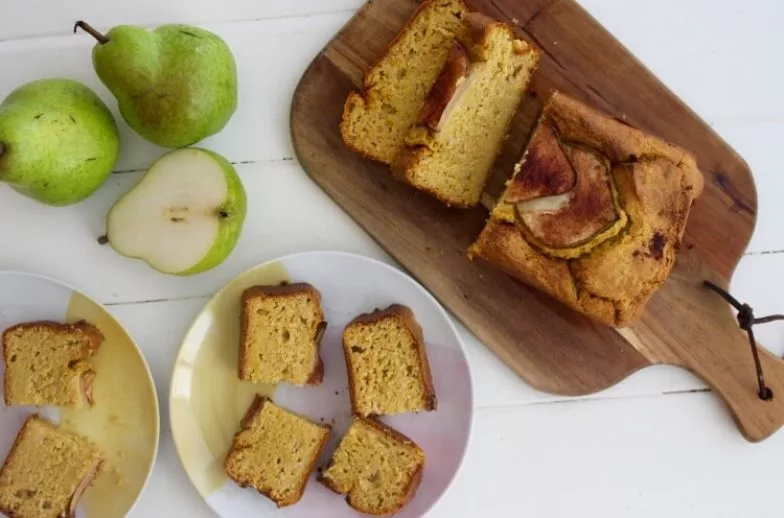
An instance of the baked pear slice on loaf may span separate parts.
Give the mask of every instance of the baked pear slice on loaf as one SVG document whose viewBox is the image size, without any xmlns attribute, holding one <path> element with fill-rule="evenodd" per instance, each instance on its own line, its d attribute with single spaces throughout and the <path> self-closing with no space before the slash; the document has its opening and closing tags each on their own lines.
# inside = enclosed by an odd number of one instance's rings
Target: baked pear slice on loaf
<svg viewBox="0 0 784 518">
<path fill-rule="evenodd" d="M 478 239 L 469 249 L 469 257 L 480 257 L 499 267 L 518 279 L 542 290 L 571 307 L 602 323 L 617 327 L 626 326 L 640 316 L 648 300 L 664 283 L 673 267 L 692 204 L 702 191 L 704 181 L 693 156 L 684 150 L 594 110 L 561 93 L 554 93 L 546 103 L 528 148 Z"/>
<path fill-rule="evenodd" d="M 430 92 L 420 112 L 418 120 L 406 137 L 405 146 L 393 165 L 393 171 L 399 179 L 435 197 L 450 206 L 468 208 L 477 204 L 513 118 L 539 62 L 539 52 L 526 42 L 517 38 L 512 28 L 506 24 L 477 13 L 470 13 L 465 18 L 466 31 L 453 45 L 440 75 Z"/>
</svg>

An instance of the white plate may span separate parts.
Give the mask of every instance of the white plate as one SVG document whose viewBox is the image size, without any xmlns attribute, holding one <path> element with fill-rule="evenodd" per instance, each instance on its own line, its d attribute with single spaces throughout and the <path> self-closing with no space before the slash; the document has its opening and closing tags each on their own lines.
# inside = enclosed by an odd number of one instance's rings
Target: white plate
<svg viewBox="0 0 784 518">
<path fill-rule="evenodd" d="M 52 407 L 4 407 L 2 395 L 5 366 L 0 359 L 0 463 L 4 460 L 23 422 L 29 415 L 37 412 L 67 429 L 92 439 L 103 451 L 105 459 L 104 469 L 81 498 L 77 518 L 122 518 L 128 514 L 138 499 L 147 481 L 157 453 L 159 430 L 159 413 L 155 388 L 147 365 L 137 346 L 126 331 L 102 305 L 70 287 L 53 280 L 30 274 L 14 272 L 0 272 L 0 336 L 7 327 L 20 323 L 42 320 L 69 322 L 85 320 L 99 328 L 105 339 L 94 359 L 96 375 L 93 387 L 95 399 L 94 407 L 77 410 Z"/>
<path fill-rule="evenodd" d="M 345 498 L 331 492 L 311 477 L 302 499 L 295 505 L 278 510 L 273 503 L 252 489 L 241 489 L 223 474 L 223 462 L 241 418 L 257 391 L 270 395 L 275 402 L 318 421 L 334 423 L 332 436 L 324 454 L 317 465 L 323 467 L 350 422 L 350 405 L 342 343 L 342 329 L 356 315 L 396 303 L 410 306 L 423 329 L 438 401 L 438 411 L 387 417 L 382 420 L 415 440 L 426 452 L 426 464 L 423 479 L 416 496 L 396 517 L 410 518 L 423 516 L 448 489 L 463 460 L 469 441 L 473 420 L 473 392 L 470 371 L 459 336 L 444 310 L 428 292 L 404 273 L 376 260 L 341 252 L 311 252 L 287 256 L 264 264 L 241 275 L 224 288 L 205 306 L 186 335 L 173 372 L 170 403 L 172 431 L 180 458 L 189 477 L 209 505 L 223 518 L 274 517 L 303 518 L 361 516 L 346 505 Z M 318 387 L 298 388 L 284 384 L 274 387 L 238 381 L 236 376 L 238 348 L 240 295 L 245 288 L 258 284 L 277 284 L 282 281 L 311 283 L 320 293 L 328 326 L 322 340 L 321 353 L 325 369 L 324 382 Z"/>
</svg>

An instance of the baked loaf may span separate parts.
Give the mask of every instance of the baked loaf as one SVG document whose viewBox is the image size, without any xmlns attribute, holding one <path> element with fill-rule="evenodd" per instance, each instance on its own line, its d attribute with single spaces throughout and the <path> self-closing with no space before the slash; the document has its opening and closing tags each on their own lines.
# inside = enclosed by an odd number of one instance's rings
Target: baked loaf
<svg viewBox="0 0 784 518">
<path fill-rule="evenodd" d="M 381 58 L 363 77 L 363 93 L 350 92 L 345 104 L 341 127 L 343 139 L 348 147 L 369 158 L 391 164 L 403 146 L 406 133 L 415 121 L 429 91 L 439 74 L 454 39 L 464 28 L 462 20 L 467 13 L 467 8 L 461 0 L 428 0 L 421 5 L 390 44 Z"/>
<path fill-rule="evenodd" d="M 30 416 L 20 430 L 9 454 L 0 470 L 0 512 L 12 518 L 69 518 L 74 516 L 79 499 L 98 474 L 102 463 L 102 454 L 96 446 L 86 439 L 62 430 L 37 416 Z"/>
<path fill-rule="evenodd" d="M 355 416 L 351 426 L 333 454 L 329 464 L 318 480 L 333 491 L 346 496 L 347 504 L 361 513 L 373 515 L 389 515 L 398 512 L 413 498 L 421 481 L 425 459 L 424 451 L 411 439 L 376 420 Z"/>
<path fill-rule="evenodd" d="M 512 27 L 478 13 L 470 13 L 464 17 L 466 30 L 453 45 L 448 55 L 447 62 L 424 103 L 417 122 L 407 135 L 404 148 L 396 159 L 393 170 L 398 178 L 452 206 L 463 208 L 475 206 L 479 200 L 495 159 L 500 150 L 512 120 L 539 61 L 539 52 L 523 40 L 517 39 Z"/>
<path fill-rule="evenodd" d="M 437 405 L 436 395 L 431 376 L 422 329 L 416 321 L 413 312 L 407 307 L 395 304 L 385 309 L 359 315 L 346 326 L 343 335 L 343 345 L 348 374 L 350 395 L 353 411 L 361 416 L 384 415 L 435 410 Z"/>
<path fill-rule="evenodd" d="M 323 363 L 319 354 L 320 341 L 326 326 L 320 300 L 320 293 L 309 284 L 297 283 L 274 286 L 256 286 L 245 290 L 242 296 L 240 350 L 238 371 L 240 380 L 270 383 L 286 382 L 299 386 L 321 384 L 323 377 Z"/>
<path fill-rule="evenodd" d="M 243 487 L 252 487 L 275 502 L 279 508 L 297 503 L 301 498 L 309 478 L 315 469 L 317 460 L 326 444 L 331 432 L 331 425 L 317 424 L 277 406 L 267 398 L 257 395 L 242 420 L 241 429 L 235 436 L 230 450 L 225 461 L 225 471 L 228 477 Z"/>
<path fill-rule="evenodd" d="M 63 324 L 47 321 L 40 321 L 15 325 L 7 329 L 2 336 L 3 359 L 6 371 L 4 379 L 4 397 L 6 405 L 67 406 L 79 407 L 93 402 L 92 384 L 95 374 L 91 360 L 98 350 L 104 338 L 97 328 L 85 322 L 73 324 Z"/>
<path fill-rule="evenodd" d="M 625 326 L 639 317 L 652 294 L 662 285 L 671 271 L 693 201 L 701 194 L 704 180 L 693 157 L 686 151 L 600 113 L 560 93 L 554 93 L 547 102 L 526 153 L 477 241 L 470 247 L 469 256 L 484 258 L 519 279 L 546 292 L 593 319 L 612 326 Z"/>
</svg>

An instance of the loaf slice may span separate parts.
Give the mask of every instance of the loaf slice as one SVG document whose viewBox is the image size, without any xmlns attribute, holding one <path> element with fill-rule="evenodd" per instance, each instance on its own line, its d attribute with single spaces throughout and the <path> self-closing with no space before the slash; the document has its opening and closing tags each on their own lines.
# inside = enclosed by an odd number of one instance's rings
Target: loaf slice
<svg viewBox="0 0 784 518">
<path fill-rule="evenodd" d="M 425 453 L 414 441 L 397 431 L 373 419 L 355 416 L 351 426 L 333 454 L 319 481 L 336 493 L 345 495 L 348 505 L 360 512 L 372 515 L 387 515 L 396 513 L 412 500 L 421 481 L 424 468 Z"/>
<path fill-rule="evenodd" d="M 299 386 L 320 384 L 323 378 L 323 363 L 319 354 L 320 341 L 326 327 L 319 292 L 306 282 L 275 286 L 257 286 L 246 289 L 242 296 L 240 349 L 238 371 L 239 379 L 276 384 L 283 381 Z"/>
<path fill-rule="evenodd" d="M 73 517 L 80 497 L 98 474 L 102 463 L 102 455 L 99 449 L 87 439 L 62 430 L 37 416 L 31 416 L 26 421 L 18 434 L 9 454 L 0 470 L 0 513 L 15 518 L 60 518 Z"/>
<path fill-rule="evenodd" d="M 428 0 L 421 5 L 390 44 L 381 58 L 363 77 L 363 93 L 351 92 L 345 104 L 340 129 L 344 140 L 348 147 L 369 158 L 391 164 L 403 146 L 406 133 L 416 119 L 418 113 L 446 58 L 455 36 L 463 30 L 462 18 L 467 14 L 467 6 L 460 0 Z"/>
<path fill-rule="evenodd" d="M 599 112 L 557 91 L 547 101 L 526 152 L 481 234 L 469 250 L 469 257 L 482 257 L 520 280 L 540 289 L 599 322 L 618 327 L 626 326 L 640 316 L 648 300 L 664 283 L 672 269 L 693 202 L 701 193 L 704 181 L 693 156 L 684 150 Z"/>
<path fill-rule="evenodd" d="M 463 208 L 472 207 L 478 203 L 496 157 L 500 151 L 512 120 L 539 61 L 539 52 L 523 40 L 518 39 L 510 26 L 477 13 L 471 13 L 464 18 L 469 31 L 454 43 L 442 72 L 431 91 L 420 113 L 419 118 L 406 137 L 405 146 L 393 165 L 393 170 L 398 178 L 452 206 Z"/>
<path fill-rule="evenodd" d="M 2 335 L 3 356 L 6 372 L 4 382 L 4 397 L 6 405 L 69 406 L 81 407 L 85 404 L 92 405 L 93 401 L 92 383 L 95 375 L 91 359 L 97 352 L 104 338 L 97 328 L 88 323 L 64 324 L 48 321 L 19 324 L 9 328 Z"/>
<path fill-rule="evenodd" d="M 257 395 L 242 420 L 241 429 L 235 436 L 230 450 L 225 461 L 225 471 L 228 477 L 243 487 L 252 487 L 276 503 L 279 508 L 297 503 L 302 496 L 309 478 L 315 469 L 317 460 L 326 444 L 331 432 L 331 426 L 312 422 L 276 405 L 267 398 Z"/>
<path fill-rule="evenodd" d="M 383 415 L 436 410 L 437 400 L 432 379 L 422 330 L 410 309 L 404 306 L 396 304 L 387 308 L 358 316 L 348 324 L 343 333 L 343 345 L 349 380 L 349 389 L 353 411 L 362 416 Z"/>
</svg>

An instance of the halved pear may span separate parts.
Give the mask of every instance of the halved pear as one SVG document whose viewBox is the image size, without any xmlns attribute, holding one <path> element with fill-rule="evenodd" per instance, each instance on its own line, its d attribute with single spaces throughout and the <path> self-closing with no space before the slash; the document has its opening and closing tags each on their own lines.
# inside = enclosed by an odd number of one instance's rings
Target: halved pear
<svg viewBox="0 0 784 518">
<path fill-rule="evenodd" d="M 211 269 L 225 260 L 234 248 L 240 235 L 246 213 L 246 196 L 242 183 L 233 166 L 218 154 L 199 148 L 185 148 L 170 153 L 157 160 L 147 171 L 139 184 L 117 201 L 109 213 L 107 238 L 112 247 L 121 255 L 145 260 L 152 268 L 164 273 L 179 275 L 191 275 Z"/>
</svg>

